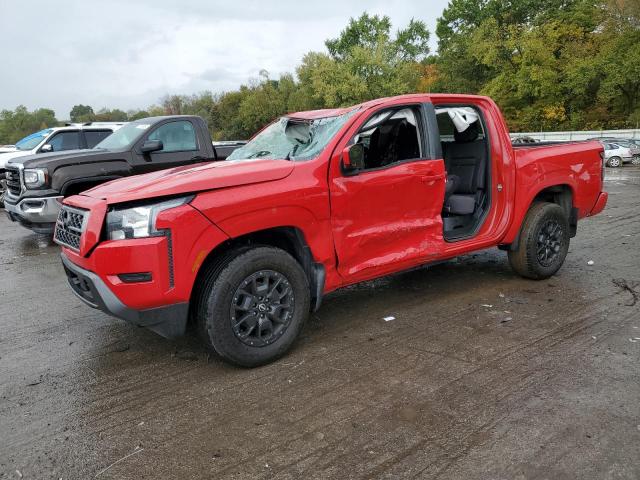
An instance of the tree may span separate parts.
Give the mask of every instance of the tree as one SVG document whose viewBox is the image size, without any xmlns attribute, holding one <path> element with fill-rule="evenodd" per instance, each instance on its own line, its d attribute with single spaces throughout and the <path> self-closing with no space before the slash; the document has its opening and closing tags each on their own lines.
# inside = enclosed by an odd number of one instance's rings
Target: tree
<svg viewBox="0 0 640 480">
<path fill-rule="evenodd" d="M 340 34 L 338 38 L 326 40 L 325 43 L 331 57 L 336 60 L 343 60 L 350 55 L 353 48 L 357 46 L 368 48 L 374 48 L 377 43 L 381 41 L 388 41 L 391 24 L 389 17 L 383 16 L 382 18 L 377 15 L 371 16 L 365 12 L 358 19 L 350 18 L 349 24 Z"/>
<path fill-rule="evenodd" d="M 491 95 L 502 108 L 510 127 L 515 130 L 572 129 L 619 127 L 632 124 L 632 115 L 638 107 L 640 91 L 638 20 L 628 5 L 621 9 L 621 0 L 606 5 L 588 0 L 523 0 L 519 2 L 504 0 L 452 0 L 438 21 L 439 53 L 437 64 L 439 75 L 434 88 Z"/>
<path fill-rule="evenodd" d="M 420 62 L 426 62 L 429 51 L 428 43 L 429 33 L 424 23 L 412 19 L 406 29 L 398 30 L 394 39 L 390 34 L 391 24 L 388 17 L 370 16 L 366 13 L 357 19 L 351 19 L 346 29 L 342 31 L 339 37 L 325 42 L 330 54 L 311 52 L 306 55 L 297 71 L 302 90 L 312 99 L 309 103 L 326 107 L 343 106 L 368 100 L 379 97 L 413 92 L 417 90 L 424 68 Z"/>
<path fill-rule="evenodd" d="M 73 122 L 85 122 L 92 121 L 94 117 L 94 112 L 91 106 L 79 104 L 73 107 L 70 113 L 70 120 Z"/>
<path fill-rule="evenodd" d="M 24 106 L 20 105 L 14 111 L 8 110 L 2 110 L 0 113 L 0 144 L 12 144 L 30 134 L 45 128 L 57 126 L 58 122 L 55 117 L 54 110 L 42 108 L 31 112 Z"/>
<path fill-rule="evenodd" d="M 146 118 L 150 116 L 149 112 L 146 110 L 129 110 L 127 113 L 128 120 L 131 121 L 140 120 L 138 119 Z"/>
<path fill-rule="evenodd" d="M 128 117 L 127 113 L 119 109 L 114 109 L 110 110 L 105 107 L 97 112 L 94 116 L 93 121 L 104 122 L 123 122 L 128 121 Z"/>
</svg>

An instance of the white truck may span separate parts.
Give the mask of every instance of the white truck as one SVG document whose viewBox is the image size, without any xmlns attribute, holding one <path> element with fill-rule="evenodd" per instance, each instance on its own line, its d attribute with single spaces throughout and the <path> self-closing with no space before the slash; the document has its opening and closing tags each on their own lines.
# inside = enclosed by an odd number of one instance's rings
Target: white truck
<svg viewBox="0 0 640 480">
<path fill-rule="evenodd" d="M 27 136 L 19 141 L 13 146 L 6 146 L 0 150 L 0 207 L 4 207 L 4 197 L 6 190 L 6 165 L 9 160 L 35 154 L 54 152 L 69 150 L 90 149 L 127 123 L 125 122 L 90 122 L 77 124 L 68 124 L 63 127 L 56 127 L 44 129 Z"/>
</svg>

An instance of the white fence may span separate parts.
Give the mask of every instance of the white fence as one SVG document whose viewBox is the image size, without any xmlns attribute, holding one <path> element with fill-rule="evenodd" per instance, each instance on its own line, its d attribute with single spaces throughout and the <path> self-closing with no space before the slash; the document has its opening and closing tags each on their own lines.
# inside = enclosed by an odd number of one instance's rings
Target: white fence
<svg viewBox="0 0 640 480">
<path fill-rule="evenodd" d="M 511 133 L 511 138 L 513 139 L 519 137 L 527 136 L 539 141 L 559 141 L 582 140 L 586 140 L 592 138 L 608 137 L 640 139 L 640 129 L 630 129 L 628 130 L 609 130 L 587 131 L 546 132 Z"/>
</svg>

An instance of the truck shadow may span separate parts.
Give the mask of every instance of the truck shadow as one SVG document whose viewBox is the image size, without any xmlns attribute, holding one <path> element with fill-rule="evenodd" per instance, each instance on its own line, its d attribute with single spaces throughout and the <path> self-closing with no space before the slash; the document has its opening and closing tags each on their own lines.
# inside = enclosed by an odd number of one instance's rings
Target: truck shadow
<svg viewBox="0 0 640 480">
<path fill-rule="evenodd" d="M 33 233 L 20 238 L 16 245 L 18 254 L 25 256 L 38 255 L 43 252 L 51 253 L 59 247 L 55 244 L 51 235 L 33 234 Z"/>
<path fill-rule="evenodd" d="M 416 316 L 416 311 L 438 310 L 455 312 L 467 307 L 470 302 L 475 305 L 488 302 L 487 298 L 497 296 L 501 288 L 514 282 L 526 282 L 511 272 L 504 253 L 496 251 L 487 251 L 463 257 L 432 266 L 423 267 L 343 288 L 328 295 L 319 310 L 311 315 L 293 351 L 275 364 L 290 361 L 289 356 L 317 354 L 317 349 L 345 341 L 345 336 L 367 336 L 381 325 L 388 329 L 394 322 L 386 323 L 384 317 L 391 316 L 399 319 Z M 195 326 L 190 324 L 184 337 L 172 340 L 164 339 L 149 331 L 114 320 L 117 334 L 129 346 L 128 353 L 138 352 L 143 358 L 149 353 L 149 362 L 158 361 L 160 356 L 173 361 L 196 362 L 206 362 L 210 366 L 217 365 L 224 369 L 230 368 L 213 353 L 206 350 L 198 339 Z"/>
</svg>

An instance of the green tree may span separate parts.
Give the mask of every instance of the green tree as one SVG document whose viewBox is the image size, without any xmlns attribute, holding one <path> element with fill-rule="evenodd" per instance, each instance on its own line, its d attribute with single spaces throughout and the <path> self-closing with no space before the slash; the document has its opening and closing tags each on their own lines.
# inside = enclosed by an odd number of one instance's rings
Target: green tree
<svg viewBox="0 0 640 480">
<path fill-rule="evenodd" d="M 94 112 L 92 107 L 87 105 L 78 104 L 73 107 L 70 113 L 70 120 L 73 122 L 83 122 L 92 121 L 94 117 Z"/>
<path fill-rule="evenodd" d="M 25 106 L 20 105 L 14 111 L 8 110 L 2 110 L 0 113 L 0 144 L 12 144 L 24 137 L 39 130 L 50 127 L 57 126 L 58 122 L 56 118 L 53 110 L 42 108 L 30 112 Z"/>
<path fill-rule="evenodd" d="M 103 122 L 121 122 L 128 121 L 128 117 L 127 113 L 119 109 L 111 109 L 103 108 L 96 113 L 92 121 Z"/>
<path fill-rule="evenodd" d="M 381 97 L 417 91 L 423 71 L 429 51 L 428 45 L 429 33 L 424 23 L 412 19 L 406 29 L 398 30 L 394 38 L 390 35 L 391 25 L 388 17 L 370 16 L 366 13 L 357 19 L 351 19 L 346 29 L 342 31 L 339 37 L 326 42 L 329 54 L 311 52 L 304 57 L 301 65 L 297 70 L 303 92 L 311 98 L 309 103 L 326 107 L 342 106 Z"/>
</svg>

